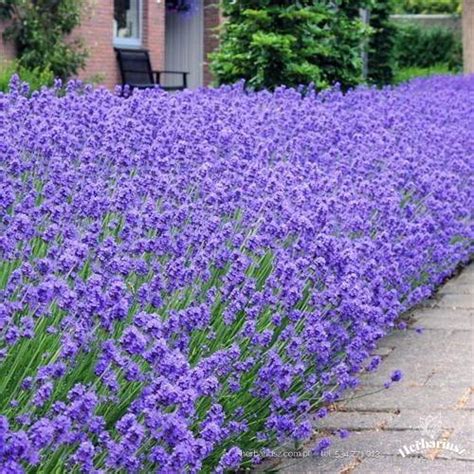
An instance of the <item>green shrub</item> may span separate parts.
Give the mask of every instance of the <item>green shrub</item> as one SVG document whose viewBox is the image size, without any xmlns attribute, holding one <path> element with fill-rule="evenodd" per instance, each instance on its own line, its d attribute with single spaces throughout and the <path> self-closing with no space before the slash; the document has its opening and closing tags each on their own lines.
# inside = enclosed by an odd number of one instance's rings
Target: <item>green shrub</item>
<svg viewBox="0 0 474 474">
<path fill-rule="evenodd" d="M 442 13 L 447 14 L 460 13 L 461 9 L 461 0 L 397 0 L 396 5 L 395 12 L 403 14 L 431 14 Z"/>
<path fill-rule="evenodd" d="M 272 89 L 283 84 L 290 86 L 313 83 L 320 88 L 339 82 L 343 88 L 354 86 L 362 80 L 362 68 L 360 50 L 361 43 L 368 31 L 358 17 L 352 18 L 341 9 L 334 8 L 331 2 L 318 2 L 307 0 L 292 2 L 285 0 L 272 1 L 266 0 L 244 0 L 237 2 L 230 0 L 223 0 L 223 7 L 227 20 L 224 24 L 219 49 L 211 56 L 212 68 L 218 84 L 235 82 L 242 78 L 246 80 L 248 86 L 254 89 Z"/>
<path fill-rule="evenodd" d="M 451 70 L 459 70 L 462 64 L 462 49 L 461 42 L 452 31 L 440 27 L 424 28 L 415 25 L 409 24 L 397 26 L 397 32 L 395 44 L 395 58 L 399 68 L 416 67 L 428 68 L 442 63 L 449 65 Z"/>
<path fill-rule="evenodd" d="M 18 57 L 21 65 L 30 70 L 37 68 L 44 70 L 50 69 L 55 76 L 65 80 L 76 73 L 84 66 L 86 55 L 84 47 L 79 39 L 71 39 L 70 34 L 80 23 L 80 17 L 82 5 L 82 0 L 8 0 L 0 2 L 0 20 L 9 20 L 9 25 L 3 34 L 4 38 L 14 41 L 18 52 Z"/>
<path fill-rule="evenodd" d="M 43 69 L 37 67 L 33 69 L 29 69 L 16 62 L 10 62 L 8 63 L 0 64 L 0 91 L 7 92 L 9 88 L 10 78 L 17 73 L 21 80 L 29 84 L 31 90 L 37 90 L 44 86 L 52 86 L 54 81 L 54 74 L 49 68 Z"/>
</svg>

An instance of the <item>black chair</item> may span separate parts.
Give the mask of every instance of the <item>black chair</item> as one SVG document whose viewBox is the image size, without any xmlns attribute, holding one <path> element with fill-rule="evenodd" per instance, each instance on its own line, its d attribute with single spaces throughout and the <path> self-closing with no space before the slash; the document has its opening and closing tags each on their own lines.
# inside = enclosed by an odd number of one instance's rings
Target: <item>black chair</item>
<svg viewBox="0 0 474 474">
<path fill-rule="evenodd" d="M 188 72 L 178 71 L 171 71 L 167 70 L 157 71 L 152 70 L 149 53 L 146 49 L 116 49 L 117 59 L 119 63 L 123 86 L 127 85 L 131 88 L 145 89 L 154 87 L 158 85 L 165 90 L 171 91 L 182 90 L 187 87 L 187 78 Z M 163 74 L 177 74 L 182 76 L 182 86 L 162 86 L 160 82 Z"/>
</svg>

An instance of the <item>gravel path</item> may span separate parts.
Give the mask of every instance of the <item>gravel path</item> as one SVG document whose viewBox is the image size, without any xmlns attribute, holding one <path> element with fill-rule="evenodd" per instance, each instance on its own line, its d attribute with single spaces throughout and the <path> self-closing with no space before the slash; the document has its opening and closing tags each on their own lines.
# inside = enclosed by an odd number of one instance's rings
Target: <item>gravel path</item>
<svg viewBox="0 0 474 474">
<path fill-rule="evenodd" d="M 273 470 L 283 474 L 338 473 L 342 474 L 393 473 L 474 473 L 474 333 L 474 263 L 456 277 L 444 285 L 433 298 L 412 312 L 412 321 L 407 331 L 397 331 L 382 340 L 377 353 L 382 356 L 383 362 L 377 372 L 364 375 L 361 386 L 344 401 L 337 404 L 334 412 L 324 419 L 315 421 L 315 439 L 331 435 L 334 442 L 322 457 L 310 456 L 310 446 L 300 449 L 300 459 L 295 459 L 291 447 L 287 450 L 294 458 L 289 460 L 286 452 L 263 464 L 259 470 Z M 396 368 L 404 372 L 404 379 L 390 388 L 365 396 L 381 388 Z M 334 430 L 348 429 L 351 435 L 344 440 L 332 435 Z M 421 327 L 423 332 L 415 331 Z"/>
</svg>

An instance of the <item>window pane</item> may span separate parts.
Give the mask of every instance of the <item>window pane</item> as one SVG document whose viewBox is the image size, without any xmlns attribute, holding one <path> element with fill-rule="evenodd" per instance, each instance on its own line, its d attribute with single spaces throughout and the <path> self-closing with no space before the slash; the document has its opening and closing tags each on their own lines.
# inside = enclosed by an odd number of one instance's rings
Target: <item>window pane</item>
<svg viewBox="0 0 474 474">
<path fill-rule="evenodd" d="M 114 0 L 114 36 L 117 38 L 122 38 L 139 39 L 140 35 L 140 6 L 139 4 L 140 0 Z"/>
</svg>

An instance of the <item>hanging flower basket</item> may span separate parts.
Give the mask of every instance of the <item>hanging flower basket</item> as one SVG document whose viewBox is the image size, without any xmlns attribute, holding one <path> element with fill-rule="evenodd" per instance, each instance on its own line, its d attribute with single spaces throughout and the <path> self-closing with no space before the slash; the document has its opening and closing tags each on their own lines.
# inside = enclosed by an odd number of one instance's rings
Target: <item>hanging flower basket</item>
<svg viewBox="0 0 474 474">
<path fill-rule="evenodd" d="M 166 7 L 168 11 L 179 13 L 184 13 L 190 11 L 190 10 L 192 6 L 192 0 L 166 0 Z"/>
</svg>

